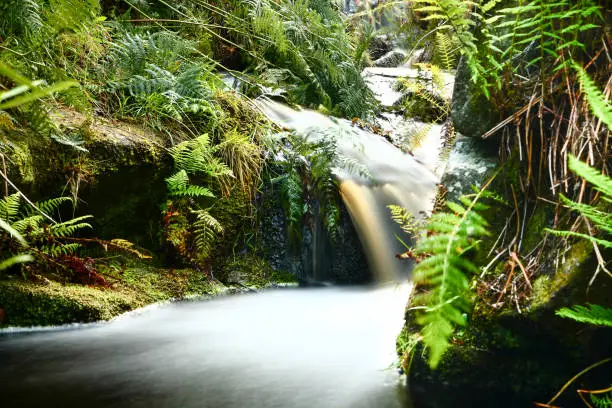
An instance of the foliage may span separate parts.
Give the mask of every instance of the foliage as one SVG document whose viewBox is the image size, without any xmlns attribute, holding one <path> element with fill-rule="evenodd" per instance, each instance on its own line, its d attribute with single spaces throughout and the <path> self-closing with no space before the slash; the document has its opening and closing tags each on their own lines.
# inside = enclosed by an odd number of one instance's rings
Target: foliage
<svg viewBox="0 0 612 408">
<path fill-rule="evenodd" d="M 174 160 L 176 173 L 166 179 L 170 200 L 167 205 L 166 215 L 164 219 L 165 233 L 165 240 L 169 243 L 184 257 L 199 266 L 210 256 L 214 244 L 219 235 L 223 233 L 223 228 L 220 224 L 209 212 L 209 208 L 203 208 L 206 199 L 211 199 L 215 197 L 211 189 L 202 185 L 195 184 L 190 180 L 190 176 L 203 183 L 218 182 L 233 177 L 233 173 L 227 165 L 214 155 L 219 150 L 219 146 L 212 146 L 208 135 L 202 135 L 197 138 L 183 142 L 171 148 L 170 153 Z"/>
<path fill-rule="evenodd" d="M 571 56 L 577 56 L 586 46 L 581 40 L 586 32 L 600 27 L 593 20 L 598 18 L 603 22 L 602 8 L 595 1 L 589 0 L 577 2 L 566 0 L 548 2 L 543 0 L 515 1 L 508 7 L 500 8 L 501 0 L 491 0 L 481 4 L 456 0 L 415 0 L 415 4 L 421 5 L 416 11 L 428 14 L 423 20 L 440 22 L 435 29 L 460 44 L 459 51 L 464 55 L 472 73 L 473 81 L 480 84 L 485 94 L 490 95 L 492 91 L 500 91 L 532 66 L 540 66 L 540 75 L 547 75 L 546 65 L 547 61 L 553 61 L 554 71 L 562 69 L 572 58 L 560 59 L 559 54 L 566 53 Z M 531 47 L 538 48 L 532 57 L 526 51 Z"/>
<path fill-rule="evenodd" d="M 413 279 L 417 289 L 413 301 L 417 315 L 416 322 L 422 326 L 420 334 L 424 343 L 429 349 L 429 364 L 433 369 L 437 366 L 448 346 L 455 327 L 466 325 L 465 313 L 470 312 L 471 296 L 469 289 L 469 278 L 480 270 L 470 258 L 470 251 L 477 247 L 482 237 L 489 235 L 487 222 L 479 213 L 490 207 L 479 201 L 483 198 L 497 198 L 483 189 L 472 195 L 460 197 L 461 203 L 447 202 L 447 206 L 450 211 L 434 213 L 421 225 L 416 224 L 413 218 L 400 208 L 391 208 L 394 220 L 412 232 L 417 229 L 418 233 L 415 247 L 408 250 L 408 254 L 416 260 L 417 264 L 413 271 Z"/>
<path fill-rule="evenodd" d="M 390 205 L 386 207 L 388 207 L 391 213 L 392 220 L 400 225 L 401 229 L 408 234 L 412 234 L 416 233 L 419 227 L 419 223 L 411 213 L 406 209 L 400 206 L 394 205 Z"/>
<path fill-rule="evenodd" d="M 600 119 L 607 125 L 609 129 L 612 129 L 612 106 L 595 83 L 584 69 L 575 63 L 574 68 L 578 73 L 578 79 L 589 103 L 589 106 L 594 115 Z"/>
<path fill-rule="evenodd" d="M 439 123 L 444 121 L 448 116 L 450 112 L 450 101 L 446 99 L 444 92 L 445 82 L 442 70 L 437 65 L 425 64 L 417 64 L 419 74 L 417 78 L 400 78 L 394 87 L 398 91 L 402 92 L 403 95 L 402 104 L 405 110 L 404 115 L 408 117 L 417 117 L 424 121 L 428 122 Z"/>
<path fill-rule="evenodd" d="M 612 233 L 612 214 L 608 212 L 606 208 L 612 201 L 612 179 L 600 173 L 574 157 L 570 155 L 569 160 L 569 167 L 573 171 L 580 177 L 593 184 L 596 190 L 602 194 L 602 207 L 598 208 L 589 204 L 579 203 L 573 201 L 562 195 L 561 199 L 569 208 L 579 213 L 594 224 L 597 229 L 606 234 Z M 607 248 L 612 248 L 612 241 L 604 238 L 597 238 L 590 233 L 586 234 L 572 231 L 547 230 L 553 234 L 565 237 L 578 237 L 586 239 L 597 245 L 600 245 Z"/>
<path fill-rule="evenodd" d="M 612 309 L 603 307 L 598 305 L 591 304 L 587 306 L 582 306 L 578 305 L 571 308 L 562 308 L 555 313 L 560 317 L 572 319 L 579 322 L 594 325 L 612 327 Z"/>
<path fill-rule="evenodd" d="M 67 197 L 61 197 L 37 203 L 36 208 L 22 205 L 21 196 L 17 193 L 0 199 L 0 218 L 11 227 L 6 230 L 9 234 L 3 234 L 0 238 L 0 249 L 11 254 L 21 253 L 19 256 L 28 256 L 33 263 L 23 267 L 25 271 L 39 271 L 50 270 L 59 272 L 66 276 L 71 276 L 83 283 L 102 285 L 106 285 L 106 280 L 97 272 L 92 258 L 81 258 L 75 255 L 82 245 L 73 237 L 84 229 L 91 229 L 91 225 L 87 222 L 92 216 L 83 216 L 60 222 L 49 222 L 48 215 L 55 213 L 62 204 L 72 200 Z M 10 263 L 10 259 L 2 261 L 6 265 Z"/>
<path fill-rule="evenodd" d="M 605 390 L 608 391 L 604 393 L 600 396 L 593 392 L 589 393 L 590 400 L 594 407 L 599 408 L 607 408 L 612 407 L 612 391 Z"/>
<path fill-rule="evenodd" d="M 282 167 L 281 174 L 273 179 L 273 183 L 280 183 L 283 208 L 286 216 L 290 240 L 295 246 L 301 242 L 301 231 L 304 224 L 304 217 L 308 215 L 317 217 L 322 221 L 330 239 L 335 242 L 340 231 L 340 212 L 337 180 L 331 169 L 340 162 L 336 154 L 335 144 L 331 141 L 323 141 L 312 143 L 293 134 L 287 141 L 287 146 L 279 146 L 284 160 L 277 163 Z M 318 204 L 318 212 L 314 215 L 312 205 L 315 200 Z"/>
<path fill-rule="evenodd" d="M 603 208 L 598 208 L 592 205 L 578 203 L 562 197 L 563 202 L 571 209 L 578 212 L 584 217 L 593 223 L 598 230 L 609 235 L 612 231 L 612 215 L 606 209 L 612 201 L 612 178 L 606 176 L 578 160 L 574 156 L 569 156 L 569 167 L 573 171 L 580 177 L 593 184 L 596 190 L 602 194 Z M 571 308 L 563 308 L 557 311 L 558 316 L 575 320 L 584 323 L 595 325 L 612 326 L 612 309 L 596 305 L 582 306 L 578 305 Z M 600 245 L 607 248 L 612 248 L 612 243 L 609 239 L 595 237 L 592 233 L 586 234 L 570 231 L 558 231 L 550 230 L 551 233 L 567 237 L 578 237 L 589 240 L 595 245 Z M 602 265 L 600 260 L 599 268 L 607 271 L 606 266 Z"/>
<path fill-rule="evenodd" d="M 176 16 L 193 25 L 191 29 L 200 31 L 212 36 L 215 49 L 221 60 L 226 60 L 228 64 L 242 65 L 255 74 L 248 79 L 252 83 L 251 91 L 257 93 L 278 87 L 287 90 L 292 102 L 315 107 L 323 104 L 328 110 L 347 117 L 367 115 L 375 104 L 373 96 L 360 74 L 361 66 L 355 59 L 355 50 L 351 36 L 347 33 L 341 16 L 329 3 L 313 0 L 290 1 L 254 0 L 244 1 L 224 0 L 216 3 L 197 1 L 189 2 L 193 7 L 176 8 L 174 12 Z M 214 20 L 213 26 L 207 23 Z"/>
</svg>

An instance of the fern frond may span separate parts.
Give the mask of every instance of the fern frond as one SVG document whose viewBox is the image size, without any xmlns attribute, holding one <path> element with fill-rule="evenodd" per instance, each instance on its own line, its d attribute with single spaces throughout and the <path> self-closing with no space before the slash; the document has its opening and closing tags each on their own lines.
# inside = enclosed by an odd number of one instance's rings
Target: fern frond
<svg viewBox="0 0 612 408">
<path fill-rule="evenodd" d="M 86 216 L 77 217 L 70 220 L 55 224 L 50 226 L 49 229 L 54 237 L 66 237 L 73 236 L 77 232 L 83 229 L 94 229 L 89 223 L 82 221 L 88 220 L 94 218 L 90 215 L 84 215 Z"/>
<path fill-rule="evenodd" d="M 583 68 L 576 64 L 573 65 L 578 74 L 578 79 L 588 102 L 589 102 L 589 106 L 594 115 L 598 117 L 601 121 L 607 125 L 609 129 L 612 129 L 612 104 L 607 99 L 597 85 Z"/>
<path fill-rule="evenodd" d="M 206 210 L 191 211 L 197 218 L 193 225 L 194 241 L 200 259 L 204 259 L 208 258 L 212 250 L 215 239 L 222 234 L 224 230 L 221 224 Z"/>
<path fill-rule="evenodd" d="M 16 193 L 0 199 L 0 218 L 10 224 L 14 221 L 18 215 L 21 202 L 19 193 Z"/>
<path fill-rule="evenodd" d="M 81 245 L 77 243 L 62 244 L 60 243 L 52 243 L 54 244 L 42 246 L 40 249 L 41 252 L 51 257 L 56 258 L 62 256 L 66 256 L 75 254 L 81 247 Z"/>
<path fill-rule="evenodd" d="M 568 165 L 570 169 L 590 183 L 593 184 L 594 188 L 602 193 L 604 201 L 610 202 L 612 199 L 612 178 L 605 176 L 593 168 L 575 158 L 574 156 L 568 155 Z M 602 232 L 612 234 L 612 215 L 605 209 L 601 209 L 588 204 L 582 204 L 574 202 L 563 196 L 562 201 L 571 209 L 578 212 L 585 217 L 593 222 L 596 228 Z M 604 238 L 599 238 L 591 235 L 573 231 L 563 231 L 547 229 L 547 231 L 558 236 L 569 237 L 571 236 L 586 239 L 598 245 L 608 248 L 612 248 L 612 241 Z"/>
<path fill-rule="evenodd" d="M 0 271 L 2 271 L 11 267 L 12 266 L 17 264 L 30 262 L 34 260 L 33 256 L 28 254 L 19 254 L 21 255 L 16 255 L 4 260 L 0 261 Z"/>
<path fill-rule="evenodd" d="M 591 402 L 595 408 L 611 408 L 612 406 L 612 390 L 601 395 L 597 395 L 594 393 L 589 393 L 589 395 Z"/>
<path fill-rule="evenodd" d="M 588 306 L 582 306 L 578 305 L 571 308 L 563 308 L 557 311 L 556 315 L 564 318 L 568 318 L 583 323 L 594 325 L 612 327 L 612 309 L 593 304 L 589 304 Z"/>
<path fill-rule="evenodd" d="M 73 203 L 73 199 L 70 197 L 58 197 L 36 203 L 36 207 L 40 209 L 43 213 L 51 214 L 55 213 L 62 204 L 68 202 Z M 29 214 L 33 213 L 34 209 L 30 208 L 28 210 Z"/>
<path fill-rule="evenodd" d="M 482 190 L 470 200 L 465 197 L 461 200 L 465 206 L 457 203 L 447 203 L 450 212 L 436 212 L 424 224 L 425 234 L 418 239 L 413 253 L 422 259 L 413 270 L 414 283 L 423 289 L 414 298 L 415 303 L 426 308 L 417 315 L 417 323 L 422 326 L 423 341 L 429 348 L 429 363 L 434 369 L 440 361 L 449 344 L 449 339 L 454 331 L 454 327 L 465 325 L 466 320 L 463 314 L 469 311 L 470 302 L 467 293 L 468 287 L 468 277 L 479 270 L 465 255 L 468 250 L 476 245 L 480 237 L 488 235 L 488 224 L 476 211 L 486 209 L 486 205 L 477 202 L 483 195 Z"/>
<path fill-rule="evenodd" d="M 390 210 L 393 221 L 400 225 L 401 229 L 406 233 L 411 235 L 418 231 L 419 225 L 418 221 L 415 218 L 408 210 L 403 207 L 396 205 L 389 205 L 386 207 Z"/>
<path fill-rule="evenodd" d="M 443 69 L 447 70 L 451 70 L 456 68 L 456 56 L 459 49 L 458 45 L 456 43 L 452 38 L 450 34 L 438 31 L 436 33 L 436 52 L 438 53 Z"/>
</svg>

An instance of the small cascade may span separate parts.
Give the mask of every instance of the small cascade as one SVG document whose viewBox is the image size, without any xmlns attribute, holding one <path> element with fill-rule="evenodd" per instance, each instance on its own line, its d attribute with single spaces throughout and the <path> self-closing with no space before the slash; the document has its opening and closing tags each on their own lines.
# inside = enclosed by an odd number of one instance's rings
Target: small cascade
<svg viewBox="0 0 612 408">
<path fill-rule="evenodd" d="M 406 280 L 407 276 L 406 265 L 395 256 L 405 250 L 397 236 L 406 242 L 399 227 L 392 220 L 387 205 L 400 205 L 418 217 L 431 211 L 439 178 L 435 171 L 441 145 L 441 126 L 433 126 L 422 144 L 410 154 L 405 153 L 380 135 L 363 129 L 346 120 L 329 117 L 311 110 L 296 110 L 277 102 L 266 99 L 259 99 L 258 104 L 267 116 L 280 126 L 293 130 L 311 142 L 332 139 L 335 144 L 340 164 L 333 170 L 340 182 L 340 192 L 361 240 L 375 280 L 380 281 Z M 387 121 L 406 122 L 396 115 Z"/>
</svg>

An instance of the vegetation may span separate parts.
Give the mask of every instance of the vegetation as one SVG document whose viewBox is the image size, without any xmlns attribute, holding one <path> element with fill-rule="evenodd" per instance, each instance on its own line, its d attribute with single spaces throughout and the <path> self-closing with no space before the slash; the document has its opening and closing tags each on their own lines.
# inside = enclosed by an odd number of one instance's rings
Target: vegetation
<svg viewBox="0 0 612 408">
<path fill-rule="evenodd" d="M 283 207 L 287 221 L 288 235 L 295 249 L 299 247 L 305 217 L 313 220 L 316 216 L 322 221 L 330 239 L 335 242 L 339 233 L 340 212 L 337 179 L 331 170 L 340 162 L 333 139 L 328 139 L 314 143 L 310 143 L 301 136 L 293 134 L 288 137 L 286 146 L 279 144 L 278 148 L 284 159 L 278 163 L 281 174 L 272 178 L 272 182 L 280 184 Z M 318 208 L 314 208 L 315 200 Z"/>
<path fill-rule="evenodd" d="M 435 65 L 451 69 L 468 70 L 471 80 L 459 84 L 468 95 L 467 103 L 474 112 L 485 111 L 498 123 L 477 135 L 498 146 L 502 165 L 497 180 L 489 187 L 508 205 L 493 202 L 493 210 L 484 209 L 483 215 L 495 214 L 490 225 L 480 223 L 460 236 L 458 219 L 469 219 L 470 212 L 480 216 L 473 208 L 451 204 L 447 210 L 438 207 L 425 226 L 416 227 L 417 244 L 404 255 L 415 260 L 416 299 L 411 299 L 407 315 L 407 325 L 398 338 L 401 367 L 405 370 L 413 365 L 418 342 L 422 342 L 426 351 L 423 355 L 431 367 L 441 367 L 442 374 L 430 374 L 446 382 L 461 370 L 457 365 L 478 361 L 468 355 L 484 349 L 514 351 L 536 349 L 538 345 L 522 344 L 544 338 L 536 333 L 518 343 L 497 340 L 496 331 L 506 330 L 515 314 L 514 335 L 523 335 L 520 315 L 526 315 L 541 323 L 553 318 L 542 305 L 556 309 L 559 316 L 601 326 L 609 326 L 609 305 L 606 295 L 609 255 L 609 197 L 607 193 L 610 125 L 609 10 L 594 1 L 571 2 L 511 1 L 464 2 L 451 0 L 416 0 L 414 12 L 426 28 L 424 36 L 436 35 Z M 419 81 L 401 80 L 398 88 L 407 95 L 408 109 L 429 121 L 445 119 L 440 114 L 466 108 L 461 106 L 445 106 L 425 95 Z M 593 392 L 582 389 L 577 393 L 585 404 L 604 404 L 608 389 Z M 569 261 L 572 275 L 563 272 L 564 255 L 581 251 L 580 261 Z M 598 304 L 568 307 L 578 299 L 587 299 L 597 293 Z M 591 257 L 598 266 L 594 272 L 586 268 Z M 403 216 L 396 209 L 392 216 L 401 224 Z M 567 358 L 575 365 L 577 356 L 568 354 Z M 576 242 L 576 238 L 589 240 L 584 246 Z M 422 106 L 443 108 L 426 112 Z M 568 340 L 557 339 L 562 350 Z M 417 38 L 411 45 L 420 46 L 421 40 Z M 417 375 L 423 382 L 423 368 Z M 419 103 L 419 98 L 428 100 L 428 104 Z M 543 291 L 544 282 L 553 282 Z M 543 406 L 551 406 L 558 396 Z"/>
</svg>

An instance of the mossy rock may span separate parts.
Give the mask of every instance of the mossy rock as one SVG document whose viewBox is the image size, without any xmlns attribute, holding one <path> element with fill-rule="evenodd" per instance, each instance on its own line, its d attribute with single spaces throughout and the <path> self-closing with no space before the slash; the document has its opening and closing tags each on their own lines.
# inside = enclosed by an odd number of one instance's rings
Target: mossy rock
<svg viewBox="0 0 612 408">
<path fill-rule="evenodd" d="M 585 325 L 556 316 L 555 311 L 564 306 L 591 302 L 610 307 L 609 293 L 612 285 L 604 280 L 587 292 L 588 282 L 596 265 L 588 242 L 577 242 L 565 255 L 565 261 L 556 269 L 535 281 L 531 303 L 519 313 L 510 309 L 495 311 L 490 306 L 477 301 L 467 326 L 456 333 L 449 349 L 437 369 L 432 371 L 427 364 L 427 354 L 420 345 L 412 355 L 408 382 L 417 402 L 424 407 L 467 406 L 492 406 L 507 407 L 532 406 L 534 401 L 546 402 L 574 375 L 591 364 L 608 357 L 612 340 L 612 330 Z M 603 367 L 580 379 L 573 388 L 594 389 L 608 387 L 612 372 L 612 367 Z M 580 401 L 575 393 L 568 391 L 554 405 L 565 406 L 580 406 Z M 405 331 L 416 333 L 413 312 L 408 312 Z"/>
<path fill-rule="evenodd" d="M 249 287 L 254 289 L 272 286 L 282 286 L 286 285 L 297 284 L 297 280 L 295 275 L 282 271 L 276 271 L 263 259 L 255 255 L 249 254 L 244 254 L 229 259 L 225 265 L 221 273 L 223 278 L 221 279 L 227 284 L 235 284 Z"/>
<path fill-rule="evenodd" d="M 50 281 L 43 284 L 13 280 L 0 282 L 0 307 L 4 309 L 6 320 L 2 323 L 13 326 L 37 326 L 54 325 L 78 322 L 91 322 L 101 320 L 107 320 L 120 314 L 145 305 L 146 301 L 135 293 L 125 292 L 119 292 L 98 288 L 94 288 L 77 285 L 63 285 L 59 283 Z"/>
<path fill-rule="evenodd" d="M 76 148 L 30 132 L 18 129 L 0 130 L 0 137 L 4 143 L 3 150 L 9 159 L 7 163 L 8 176 L 27 196 L 35 201 L 66 195 L 76 195 L 78 199 L 76 215 L 90 214 L 94 216 L 93 224 L 96 237 L 107 239 L 120 237 L 150 249 L 156 249 L 159 245 L 158 235 L 160 214 L 159 206 L 167 192 L 164 180 L 172 171 L 172 161 L 165 148 L 169 142 L 168 138 L 135 124 L 98 117 L 87 116 L 69 109 L 60 109 L 51 115 L 65 136 L 80 139 L 82 143 Z"/>
<path fill-rule="evenodd" d="M 63 284 L 45 279 L 38 282 L 24 281 L 20 278 L 0 280 L 0 308 L 3 312 L 3 320 L 0 325 L 21 326 L 42 326 L 81 322 L 91 322 L 110 319 L 124 313 L 152 303 L 174 299 L 184 299 L 205 296 L 212 296 L 224 293 L 227 288 L 219 282 L 211 280 L 201 272 L 191 269 L 173 270 L 156 268 L 144 265 L 133 265 L 123 270 L 121 274 L 107 279 L 112 283 L 110 288 L 90 287 L 73 284 Z"/>
<path fill-rule="evenodd" d="M 483 93 L 479 86 L 472 81 L 472 74 L 463 56 L 458 64 L 453 93 L 453 99 L 451 105 L 451 116 L 456 130 L 464 136 L 478 138 L 495 126 L 500 120 L 500 114 L 492 107 L 491 103 Z"/>
</svg>

